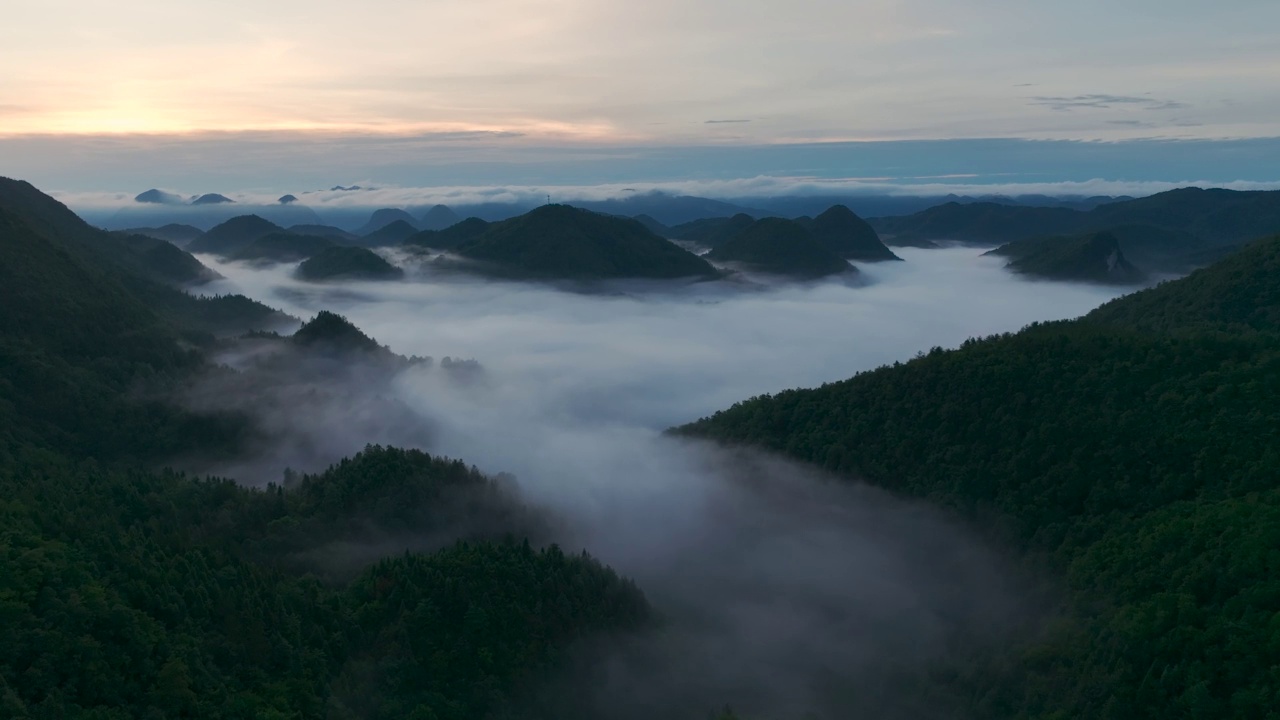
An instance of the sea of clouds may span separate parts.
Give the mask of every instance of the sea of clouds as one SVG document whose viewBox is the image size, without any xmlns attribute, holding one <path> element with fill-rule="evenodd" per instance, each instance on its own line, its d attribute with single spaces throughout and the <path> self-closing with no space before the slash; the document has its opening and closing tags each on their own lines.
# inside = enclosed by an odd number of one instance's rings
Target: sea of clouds
<svg viewBox="0 0 1280 720">
<path fill-rule="evenodd" d="M 266 418 L 282 442 L 232 471 L 249 483 L 276 479 L 285 467 L 314 472 L 373 441 L 407 445 L 466 460 L 487 472 L 513 474 L 524 497 L 567 521 L 558 539 L 571 550 L 586 549 L 640 584 L 665 619 L 661 632 L 584 651 L 581 664 L 549 702 L 567 703 L 566 717 L 586 707 L 598 717 L 698 717 L 726 702 L 763 717 L 848 717 L 859 712 L 881 717 L 946 717 L 947 702 L 918 692 L 926 670 L 1030 633 L 1044 606 L 989 537 L 946 514 L 859 483 L 836 482 L 812 469 L 752 451 L 718 448 L 661 434 L 668 427 L 696 419 L 755 395 L 838 380 L 937 346 L 952 347 L 968 338 L 1018 329 L 1031 321 L 1076 317 L 1123 291 L 1112 287 L 1027 281 L 1004 271 L 1001 261 L 964 248 L 925 250 L 902 248 L 905 261 L 863 266 L 857 283 L 771 284 L 615 284 L 593 295 L 534 284 L 467 279 L 416 268 L 404 282 L 315 285 L 294 280 L 289 265 L 264 268 L 203 259 L 226 277 L 206 292 L 241 292 L 305 319 L 322 309 L 337 311 L 398 354 L 478 359 L 484 371 L 464 382 L 435 365 L 406 367 L 386 381 L 334 373 L 343 391 L 266 409 L 247 396 L 241 406 Z M 388 399 L 397 408 L 393 424 L 376 410 Z"/>
</svg>

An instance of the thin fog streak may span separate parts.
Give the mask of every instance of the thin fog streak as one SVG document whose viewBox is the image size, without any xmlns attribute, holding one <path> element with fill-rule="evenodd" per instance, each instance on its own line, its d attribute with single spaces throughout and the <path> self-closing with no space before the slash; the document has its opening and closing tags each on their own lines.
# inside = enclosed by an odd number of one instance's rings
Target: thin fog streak
<svg viewBox="0 0 1280 720">
<path fill-rule="evenodd" d="M 582 665 L 538 699 L 555 717 L 700 718 L 723 702 L 764 717 L 946 717 L 947 702 L 918 693 L 927 671 L 939 664 L 958 663 L 1023 631 L 1036 612 L 1001 557 L 954 520 L 864 486 L 836 482 L 784 460 L 667 437 L 659 432 L 760 393 L 832 381 L 939 346 L 953 346 L 973 336 L 1016 330 L 1031 321 L 1075 317 L 1119 293 L 1115 288 L 1024 281 L 971 249 L 903 250 L 907 262 L 863 266 L 867 284 L 781 285 L 762 289 L 724 283 L 666 286 L 612 285 L 608 294 L 586 295 L 535 285 L 413 275 L 408 282 L 312 285 L 291 280 L 288 266 L 266 269 L 211 262 L 227 278 L 208 290 L 241 292 L 306 319 L 322 308 L 338 312 L 401 355 L 476 358 L 485 369 L 468 383 L 423 365 L 404 368 L 387 382 L 368 383 L 419 419 L 424 430 L 397 441 L 514 475 L 524 498 L 556 513 L 562 545 L 586 549 L 640 583 L 664 619 L 660 632 L 581 651 Z M 289 429 L 308 438 L 279 451 L 296 469 L 315 470 L 338 458 L 318 453 L 302 468 L 296 448 L 349 448 L 386 431 L 381 424 L 342 421 L 342 406 L 292 413 Z M 349 402 L 361 385 L 335 395 Z"/>
</svg>

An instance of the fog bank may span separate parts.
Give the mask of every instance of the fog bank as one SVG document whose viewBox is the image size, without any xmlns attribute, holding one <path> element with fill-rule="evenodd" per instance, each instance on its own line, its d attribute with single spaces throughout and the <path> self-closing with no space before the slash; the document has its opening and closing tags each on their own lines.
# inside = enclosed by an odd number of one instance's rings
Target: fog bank
<svg viewBox="0 0 1280 720">
<path fill-rule="evenodd" d="M 661 435 L 661 431 L 757 394 L 836 380 L 928 349 L 1045 320 L 1077 316 L 1121 292 L 1115 288 L 1025 281 L 973 249 L 903 250 L 904 262 L 861 266 L 866 284 L 792 284 L 753 288 L 720 282 L 685 285 L 611 285 L 607 294 L 570 293 L 544 286 L 412 273 L 406 282 L 314 285 L 294 281 L 288 265 L 265 269 L 203 259 L 227 278 L 206 290 L 242 292 L 305 319 L 323 308 L 340 313 L 401 355 L 475 357 L 484 369 L 466 379 L 420 363 L 378 376 L 349 368 L 310 378 L 327 390 L 275 396 L 267 409 L 256 394 L 231 394 L 272 428 L 276 441 L 239 470 L 245 480 L 271 479 L 284 465 L 314 471 L 372 441 L 414 446 L 515 476 L 523 496 L 564 520 L 559 541 L 571 550 L 585 548 L 640 584 L 665 620 L 659 633 L 582 651 L 583 666 L 543 700 L 570 716 L 699 718 L 723 703 L 770 717 L 823 716 L 946 717 L 946 702 L 920 695 L 925 672 L 1021 632 L 1037 611 L 1000 555 L 953 518 L 861 485 L 835 482 L 808 468 L 753 452 L 725 450 Z"/>
</svg>

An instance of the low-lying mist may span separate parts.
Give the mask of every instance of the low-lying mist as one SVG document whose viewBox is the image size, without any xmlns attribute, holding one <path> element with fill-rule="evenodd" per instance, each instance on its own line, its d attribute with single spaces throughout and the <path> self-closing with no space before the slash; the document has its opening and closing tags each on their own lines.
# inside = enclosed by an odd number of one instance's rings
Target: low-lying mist
<svg viewBox="0 0 1280 720">
<path fill-rule="evenodd" d="M 766 455 L 664 436 L 661 431 L 762 393 L 832 381 L 930 349 L 1044 320 L 1077 316 L 1121 292 L 1115 288 L 1022 281 L 973 249 L 897 250 L 907 262 L 861 266 L 864 284 L 791 284 L 755 289 L 723 282 L 662 286 L 612 286 L 602 295 L 567 292 L 544 286 L 413 274 L 407 282 L 312 285 L 291 279 L 291 265 L 265 268 L 205 261 L 226 277 L 207 292 L 241 292 L 305 319 L 323 308 L 340 313 L 396 353 L 437 358 L 379 373 L 344 366 L 308 370 L 305 390 L 272 391 L 247 380 L 210 379 L 187 400 L 252 411 L 271 432 L 256 456 L 217 469 L 254 484 L 277 479 L 285 467 L 312 472 L 373 442 L 410 446 L 466 460 L 488 473 L 513 473 L 523 496 L 563 520 L 559 541 L 569 549 L 585 549 L 639 582 L 665 621 L 653 635 L 586 649 L 564 688 L 553 683 L 542 703 L 561 707 L 565 717 L 696 718 L 727 702 L 752 716 L 798 718 L 811 711 L 822 717 L 946 717 L 946 704 L 920 692 L 924 672 L 1027 629 L 1036 612 L 1008 565 L 972 531 L 939 512 Z M 458 374 L 440 366 L 443 356 L 478 359 L 483 370 Z"/>
</svg>

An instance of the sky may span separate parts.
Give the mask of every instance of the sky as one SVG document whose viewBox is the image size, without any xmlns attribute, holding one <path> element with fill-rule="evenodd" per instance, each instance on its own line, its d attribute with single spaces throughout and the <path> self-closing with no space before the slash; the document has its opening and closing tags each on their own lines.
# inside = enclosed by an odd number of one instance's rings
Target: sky
<svg viewBox="0 0 1280 720">
<path fill-rule="evenodd" d="M 1015 0 L 799 0 L 786 4 L 756 0 L 616 2 L 611 0 L 468 0 L 264 3 L 232 0 L 214 5 L 154 1 L 45 0 L 9 7 L 0 35 L 0 173 L 29 177 L 53 190 L 123 190 L 142 185 L 219 182 L 231 189 L 283 189 L 317 176 L 409 185 L 657 181 L 728 175 L 944 176 L 978 155 L 965 141 L 999 139 L 1127 144 L 1137 140 L 1182 140 L 1172 154 L 1197 169 L 1152 180 L 1256 180 L 1268 163 L 1217 151 L 1203 159 L 1205 141 L 1254 139 L 1274 157 L 1280 132 L 1280 5 L 1270 0 L 1157 0 L 1050 2 Z M 903 158 L 906 172 L 894 174 L 895 163 L 865 161 L 858 149 L 871 140 Z M 1094 178 L 1130 180 L 1118 162 L 1097 168 Z M 926 156 L 918 146 L 893 142 L 949 140 Z M 1040 173 L 1057 177 L 1051 157 Z M 836 158 L 813 162 L 828 147 Z M 1064 180 L 1074 161 L 1062 157 Z"/>
</svg>

